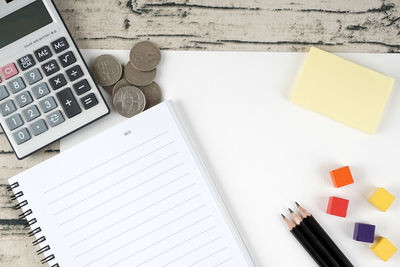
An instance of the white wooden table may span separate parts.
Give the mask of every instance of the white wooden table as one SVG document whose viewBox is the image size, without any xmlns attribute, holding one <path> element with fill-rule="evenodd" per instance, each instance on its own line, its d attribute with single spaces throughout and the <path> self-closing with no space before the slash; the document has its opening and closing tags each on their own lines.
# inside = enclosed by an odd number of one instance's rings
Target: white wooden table
<svg viewBox="0 0 400 267">
<path fill-rule="evenodd" d="M 333 1 L 319 0 L 293 0 L 289 1 L 255 0 L 178 0 L 174 1 L 114 0 L 54 0 L 80 48 L 96 48 L 129 49 L 136 40 L 149 39 L 158 44 L 162 49 L 183 50 L 193 49 L 198 50 L 236 50 L 259 51 L 307 51 L 312 44 L 333 52 L 400 52 L 400 3 L 396 0 L 337 0 Z M 40 261 L 30 243 L 32 239 L 27 237 L 28 230 L 23 228 L 24 221 L 18 219 L 19 212 L 12 209 L 16 202 L 10 202 L 6 190 L 8 178 L 58 153 L 59 149 L 58 142 L 22 161 L 16 159 L 4 135 L 0 129 L 0 262 L 0 266 L 41 266 Z"/>
</svg>

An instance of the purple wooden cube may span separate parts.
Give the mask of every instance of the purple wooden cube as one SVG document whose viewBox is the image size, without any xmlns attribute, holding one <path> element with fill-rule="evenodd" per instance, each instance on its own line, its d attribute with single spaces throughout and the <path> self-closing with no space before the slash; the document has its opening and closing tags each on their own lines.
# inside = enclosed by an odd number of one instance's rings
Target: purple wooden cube
<svg viewBox="0 0 400 267">
<path fill-rule="evenodd" d="M 375 225 L 366 224 L 362 223 L 355 223 L 353 239 L 357 241 L 372 243 L 374 242 L 375 230 Z"/>
</svg>

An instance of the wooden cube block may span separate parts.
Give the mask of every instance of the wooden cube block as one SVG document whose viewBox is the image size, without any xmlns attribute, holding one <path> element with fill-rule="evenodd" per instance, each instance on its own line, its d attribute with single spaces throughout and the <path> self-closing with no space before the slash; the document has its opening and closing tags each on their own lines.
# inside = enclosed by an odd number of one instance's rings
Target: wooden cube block
<svg viewBox="0 0 400 267">
<path fill-rule="evenodd" d="M 393 254 L 397 251 L 397 248 L 387 239 L 383 237 L 381 237 L 371 247 L 371 249 L 378 257 L 384 261 L 388 261 Z"/>
<path fill-rule="evenodd" d="M 374 193 L 369 199 L 369 202 L 374 205 L 374 206 L 380 210 L 385 212 L 388 209 L 395 199 L 395 198 L 393 195 L 383 188 L 377 188 L 377 189 Z"/>
<path fill-rule="evenodd" d="M 330 175 L 333 183 L 336 188 L 341 187 L 350 184 L 354 183 L 354 182 L 349 166 L 347 166 L 334 170 L 330 171 Z"/>
<path fill-rule="evenodd" d="M 326 213 L 327 212 L 329 214 L 342 217 L 346 217 L 347 213 L 348 206 L 349 200 L 336 197 L 330 197 L 329 200 Z"/>
<path fill-rule="evenodd" d="M 372 243 L 374 242 L 375 232 L 375 225 L 366 224 L 362 223 L 355 223 L 353 238 L 354 240 L 364 242 Z"/>
</svg>

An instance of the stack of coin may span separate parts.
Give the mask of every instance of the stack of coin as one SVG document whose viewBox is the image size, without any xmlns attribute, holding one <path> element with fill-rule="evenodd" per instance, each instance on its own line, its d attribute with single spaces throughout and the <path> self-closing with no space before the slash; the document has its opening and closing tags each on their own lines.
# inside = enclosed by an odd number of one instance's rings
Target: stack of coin
<svg viewBox="0 0 400 267">
<path fill-rule="evenodd" d="M 96 58 L 92 65 L 92 73 L 95 81 L 103 87 L 108 94 L 112 95 L 113 105 L 117 112 L 123 116 L 127 117 L 131 117 L 155 105 L 159 104 L 162 100 L 162 93 L 158 84 L 154 82 L 157 72 L 157 67 L 161 58 L 161 54 L 159 49 L 156 45 L 149 41 L 141 41 L 133 46 L 130 52 L 130 60 L 123 68 L 117 59 L 110 55 L 102 55 Z"/>
</svg>

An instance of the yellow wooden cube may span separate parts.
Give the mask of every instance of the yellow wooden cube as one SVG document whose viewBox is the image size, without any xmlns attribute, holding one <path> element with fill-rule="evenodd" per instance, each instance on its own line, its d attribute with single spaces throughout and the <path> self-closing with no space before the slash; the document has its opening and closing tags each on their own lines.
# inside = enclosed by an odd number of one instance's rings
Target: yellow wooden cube
<svg viewBox="0 0 400 267">
<path fill-rule="evenodd" d="M 391 256 L 397 251 L 397 248 L 387 239 L 383 237 L 381 237 L 371 246 L 371 250 L 381 259 L 384 261 L 388 261 Z"/>
<path fill-rule="evenodd" d="M 369 199 L 369 202 L 374 205 L 374 206 L 380 210 L 385 212 L 388 209 L 395 199 L 395 198 L 393 195 L 383 188 L 377 188 L 377 189 L 374 193 Z"/>
</svg>

